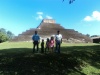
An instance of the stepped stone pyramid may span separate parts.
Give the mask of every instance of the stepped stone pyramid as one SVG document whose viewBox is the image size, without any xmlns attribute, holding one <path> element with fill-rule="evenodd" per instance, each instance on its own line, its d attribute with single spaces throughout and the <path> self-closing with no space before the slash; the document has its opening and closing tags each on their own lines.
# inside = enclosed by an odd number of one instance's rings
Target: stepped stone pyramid
<svg viewBox="0 0 100 75">
<path fill-rule="evenodd" d="M 43 19 L 39 26 L 36 28 L 32 28 L 28 30 L 27 30 L 24 32 L 23 32 L 17 36 L 13 39 L 10 41 L 32 41 L 31 37 L 32 39 L 32 36 L 37 29 L 39 36 L 40 34 L 40 37 L 45 39 L 51 36 L 56 34 L 58 30 L 60 30 L 60 34 L 61 33 L 63 37 L 63 41 L 66 42 L 92 42 L 92 40 L 88 37 L 84 35 L 81 33 L 79 33 L 79 32 L 72 29 L 66 29 L 59 24 L 56 23 L 55 20 L 51 19 Z"/>
</svg>

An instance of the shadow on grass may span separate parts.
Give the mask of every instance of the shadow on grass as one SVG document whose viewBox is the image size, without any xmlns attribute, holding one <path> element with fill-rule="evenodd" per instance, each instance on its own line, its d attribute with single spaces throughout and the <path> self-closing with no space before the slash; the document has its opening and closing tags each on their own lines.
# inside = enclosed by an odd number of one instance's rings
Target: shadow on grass
<svg viewBox="0 0 100 75">
<path fill-rule="evenodd" d="M 44 54 L 38 53 L 33 54 L 31 48 L 16 48 L 0 50 L 0 74 L 5 75 L 85 75 L 85 74 L 81 72 L 81 68 L 82 66 L 86 66 L 87 65 L 82 62 L 88 62 L 90 65 L 95 66 L 95 67 L 100 69 L 100 50 L 99 52 L 100 48 L 99 46 L 75 46 L 73 47 L 62 47 L 61 50 L 62 50 L 61 54 L 53 53 Z"/>
<path fill-rule="evenodd" d="M 62 52 L 67 53 L 69 56 L 69 54 L 73 56 L 75 57 L 73 58 L 77 58 L 79 60 L 86 62 L 95 67 L 99 69 L 100 69 L 100 45 L 95 45 L 93 46 L 77 46 L 67 47 L 63 48 L 63 51 Z M 66 51 L 67 51 L 68 52 L 66 52 Z"/>
</svg>

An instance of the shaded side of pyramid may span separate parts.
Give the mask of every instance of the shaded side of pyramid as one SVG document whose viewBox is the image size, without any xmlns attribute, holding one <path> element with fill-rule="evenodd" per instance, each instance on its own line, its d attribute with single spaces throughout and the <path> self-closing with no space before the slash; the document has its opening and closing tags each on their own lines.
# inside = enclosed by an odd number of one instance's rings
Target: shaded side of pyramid
<svg viewBox="0 0 100 75">
<path fill-rule="evenodd" d="M 32 41 L 32 39 L 31 39 L 33 34 L 34 34 L 35 31 L 38 31 L 38 33 L 40 36 L 40 37 L 45 39 L 51 36 L 56 34 L 58 30 L 59 30 L 63 37 L 63 41 L 64 40 L 68 42 L 75 42 L 73 41 L 78 42 L 92 42 L 92 40 L 88 37 L 84 35 L 81 33 L 79 33 L 79 32 L 72 29 L 66 29 L 59 24 L 55 23 L 55 21 L 51 20 L 51 23 L 49 19 L 49 22 L 47 18 L 46 20 L 48 22 L 44 22 L 44 20 L 42 20 L 42 21 L 38 27 L 34 29 L 32 28 L 28 30 L 27 30 L 24 32 L 23 32 L 13 39 L 11 40 L 14 41 Z"/>
</svg>

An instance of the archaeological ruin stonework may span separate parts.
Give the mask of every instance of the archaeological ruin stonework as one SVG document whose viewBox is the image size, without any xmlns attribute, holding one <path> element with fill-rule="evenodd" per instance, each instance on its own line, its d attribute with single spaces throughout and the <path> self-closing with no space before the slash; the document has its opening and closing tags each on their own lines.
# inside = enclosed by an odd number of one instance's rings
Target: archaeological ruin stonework
<svg viewBox="0 0 100 75">
<path fill-rule="evenodd" d="M 66 29 L 59 24 L 54 21 L 56 20 L 48 19 L 44 19 L 37 28 L 32 28 L 28 30 L 27 30 L 24 32 L 23 32 L 17 36 L 13 39 L 10 41 L 32 41 L 32 39 L 31 39 L 33 34 L 35 33 L 33 32 L 37 30 L 39 35 L 40 35 L 40 37 L 45 39 L 51 36 L 56 34 L 59 29 L 61 34 L 62 34 L 63 38 L 63 42 L 69 42 L 69 43 L 73 42 L 71 43 L 76 42 L 74 43 L 81 42 L 92 42 L 92 40 L 88 37 L 84 35 L 83 34 L 78 32 L 78 31 L 73 30 L 75 29 Z"/>
</svg>

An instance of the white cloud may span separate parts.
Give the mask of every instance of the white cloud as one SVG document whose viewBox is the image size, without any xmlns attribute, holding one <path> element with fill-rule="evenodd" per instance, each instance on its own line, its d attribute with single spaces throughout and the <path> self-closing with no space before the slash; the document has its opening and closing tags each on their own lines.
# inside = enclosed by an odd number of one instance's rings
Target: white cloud
<svg viewBox="0 0 100 75">
<path fill-rule="evenodd" d="M 37 15 L 36 20 L 42 20 L 43 18 L 43 12 L 36 12 Z"/>
<path fill-rule="evenodd" d="M 36 20 L 42 20 L 43 18 L 43 16 L 42 15 L 38 15 L 38 17 L 36 17 Z"/>
<path fill-rule="evenodd" d="M 92 21 L 93 20 L 92 17 L 88 16 L 87 16 L 83 19 L 86 21 Z"/>
<path fill-rule="evenodd" d="M 52 17 L 47 15 L 46 18 L 49 19 L 54 19 Z"/>
<path fill-rule="evenodd" d="M 92 15 L 90 16 L 86 16 L 84 19 L 84 21 L 100 21 L 100 12 L 98 11 L 93 11 Z"/>
<path fill-rule="evenodd" d="M 46 15 L 42 12 L 36 12 L 37 15 L 36 20 L 41 20 L 45 18 L 48 19 L 52 19 L 54 18 L 48 15 Z M 34 17 L 33 15 L 32 17 Z"/>
<path fill-rule="evenodd" d="M 43 12 L 37 12 L 38 15 L 43 15 Z"/>
<path fill-rule="evenodd" d="M 92 17 L 96 20 L 100 21 L 100 12 L 96 11 L 94 11 L 92 15 Z"/>
</svg>

